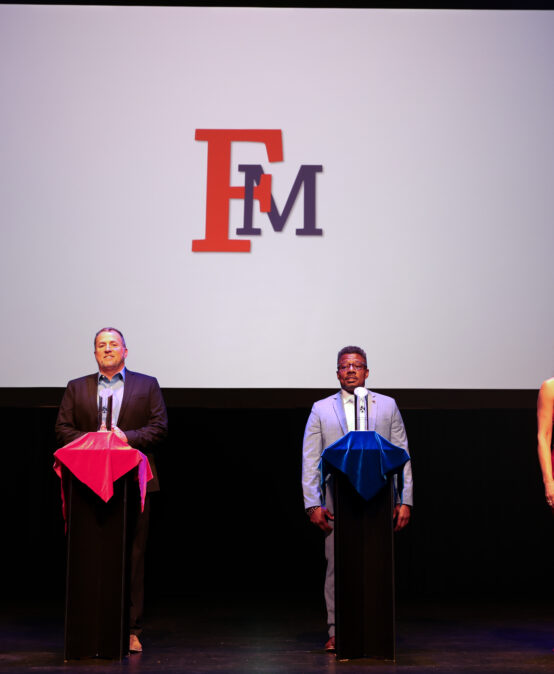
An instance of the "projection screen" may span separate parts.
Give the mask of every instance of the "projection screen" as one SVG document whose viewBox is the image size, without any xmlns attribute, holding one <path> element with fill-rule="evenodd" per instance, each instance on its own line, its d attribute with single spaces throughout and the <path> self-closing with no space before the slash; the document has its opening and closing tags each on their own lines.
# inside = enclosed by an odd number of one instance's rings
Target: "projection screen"
<svg viewBox="0 0 554 674">
<path fill-rule="evenodd" d="M 0 387 L 55 387 L 95 369 L 91 339 L 98 328 L 111 324 L 124 332 L 129 350 L 128 367 L 158 376 L 161 386 L 183 388 L 321 388 L 335 386 L 335 352 L 347 343 L 367 349 L 372 388 L 468 388 L 535 389 L 554 372 L 552 298 L 554 135 L 554 13 L 541 11 L 496 11 L 1 5 L 0 10 L 0 173 L 2 318 Z"/>
</svg>

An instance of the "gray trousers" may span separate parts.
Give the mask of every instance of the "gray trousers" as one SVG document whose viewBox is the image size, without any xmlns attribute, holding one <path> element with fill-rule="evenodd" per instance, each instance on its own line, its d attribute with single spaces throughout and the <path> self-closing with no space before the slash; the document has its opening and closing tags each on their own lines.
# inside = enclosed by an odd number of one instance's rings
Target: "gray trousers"
<svg viewBox="0 0 554 674">
<path fill-rule="evenodd" d="M 335 636 L 335 586 L 334 563 L 334 530 L 325 537 L 325 555 L 327 563 L 324 587 L 324 594 L 327 611 L 327 624 L 329 637 Z M 326 484 L 325 492 L 326 498 L 326 508 L 334 515 L 333 496 L 333 483 L 330 478 Z M 329 525 L 334 526 L 331 520 Z"/>
</svg>

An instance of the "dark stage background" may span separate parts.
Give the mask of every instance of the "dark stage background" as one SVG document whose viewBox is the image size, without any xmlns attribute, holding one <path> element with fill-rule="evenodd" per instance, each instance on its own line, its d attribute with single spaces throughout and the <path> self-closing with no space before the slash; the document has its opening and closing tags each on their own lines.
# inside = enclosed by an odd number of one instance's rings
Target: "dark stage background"
<svg viewBox="0 0 554 674">
<path fill-rule="evenodd" d="M 147 604 L 163 597 L 276 595 L 320 603 L 324 567 L 322 538 L 304 516 L 300 483 L 302 435 L 312 401 L 334 391 L 222 391 L 214 393 L 171 389 L 164 391 L 169 412 L 170 436 L 157 458 L 162 492 L 154 495 L 147 573 Z M 542 600 L 552 595 L 553 521 L 545 505 L 536 453 L 535 392 L 385 391 L 396 396 L 406 424 L 413 462 L 415 501 L 411 526 L 396 537 L 397 602 L 456 598 Z M 1 557 L 4 597 L 47 600 L 64 595 L 65 543 L 58 477 L 53 473 L 54 425 L 62 389 L 2 389 L 0 412 L 4 435 L 2 504 L 4 553 Z"/>
</svg>

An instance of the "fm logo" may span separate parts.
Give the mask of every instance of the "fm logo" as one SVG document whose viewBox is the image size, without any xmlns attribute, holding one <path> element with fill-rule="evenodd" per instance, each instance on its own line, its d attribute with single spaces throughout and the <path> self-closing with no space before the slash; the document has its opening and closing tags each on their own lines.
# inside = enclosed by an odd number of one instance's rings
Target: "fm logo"
<svg viewBox="0 0 554 674">
<path fill-rule="evenodd" d="M 243 226 L 235 229 L 238 236 L 259 236 L 263 230 L 253 226 L 254 201 L 258 202 L 260 211 L 267 214 L 274 232 L 282 232 L 302 186 L 304 199 L 303 226 L 294 232 L 299 236 L 320 236 L 324 231 L 316 227 L 316 174 L 322 171 L 322 165 L 301 165 L 282 212 L 278 211 L 271 192 L 272 175 L 264 172 L 261 165 L 251 164 L 239 164 L 238 169 L 244 176 L 244 186 L 230 186 L 231 164 L 231 146 L 233 142 L 255 142 L 264 144 L 269 162 L 283 162 L 282 130 L 248 130 L 196 129 L 195 140 L 207 142 L 207 181 L 205 238 L 192 241 L 192 252 L 249 252 L 251 248 L 251 239 L 237 239 L 229 237 L 229 212 L 231 198 L 244 200 Z"/>
</svg>

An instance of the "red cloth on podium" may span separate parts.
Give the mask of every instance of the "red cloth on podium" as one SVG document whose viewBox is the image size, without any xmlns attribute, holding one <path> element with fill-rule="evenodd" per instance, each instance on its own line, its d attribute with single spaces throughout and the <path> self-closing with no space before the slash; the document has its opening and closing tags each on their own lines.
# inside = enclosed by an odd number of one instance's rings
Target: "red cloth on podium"
<svg viewBox="0 0 554 674">
<path fill-rule="evenodd" d="M 143 511 L 147 483 L 153 476 L 147 457 L 140 451 L 132 448 L 113 432 L 89 432 L 54 452 L 54 470 L 61 479 L 63 465 L 78 479 L 85 484 L 106 502 L 113 496 L 113 483 L 118 479 L 136 467 L 141 497 L 141 507 Z M 66 511 L 64 496 L 62 487 L 62 506 L 65 519 Z"/>
</svg>

